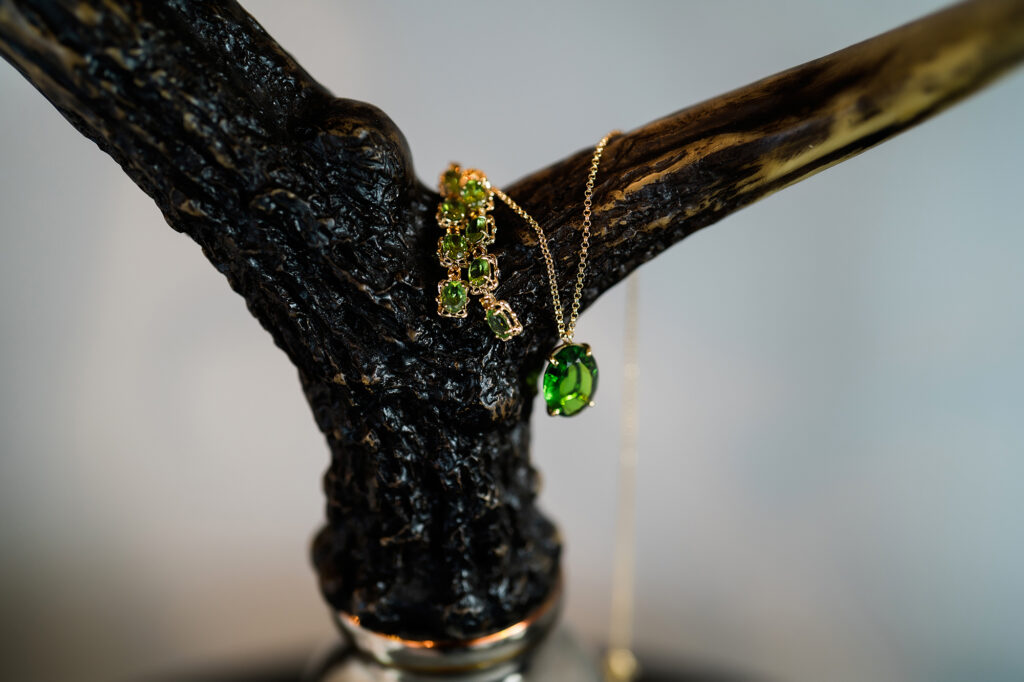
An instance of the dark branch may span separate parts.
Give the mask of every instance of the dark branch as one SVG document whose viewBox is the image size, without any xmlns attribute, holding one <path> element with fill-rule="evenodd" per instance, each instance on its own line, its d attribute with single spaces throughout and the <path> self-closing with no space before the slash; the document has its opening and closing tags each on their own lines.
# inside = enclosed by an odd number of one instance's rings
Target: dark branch
<svg viewBox="0 0 1024 682">
<path fill-rule="evenodd" d="M 299 367 L 313 371 L 331 351 L 322 348 L 329 322 L 310 314 L 300 300 L 321 293 L 331 279 L 307 279 L 310 269 L 325 267 L 323 247 L 336 227 L 330 217 L 319 223 L 341 187 L 392 199 L 412 189 L 410 160 L 404 139 L 387 117 L 369 105 L 332 98 L 235 3 L 174 1 L 148 2 L 80 1 L 12 2 L 0 2 L 0 51 L 83 133 L 113 157 L 162 210 L 170 226 L 194 238 Z M 364 221 L 349 219 L 351 241 L 368 239 Z M 374 201 L 373 211 L 388 210 L 383 201 Z M 334 261 L 346 271 L 351 263 Z"/>
<path fill-rule="evenodd" d="M 614 139 L 605 154 L 595 194 L 595 227 L 589 281 L 584 300 L 587 305 L 638 266 L 690 234 L 755 201 L 852 156 L 923 121 L 980 88 L 1024 59 L 1024 3 L 1019 0 L 977 0 L 959 4 L 871 39 L 678 112 Z M 586 149 L 505 189 L 547 228 L 564 272 L 571 272 L 579 240 L 581 201 L 591 150 Z M 523 307 L 545 300 L 540 274 L 530 229 L 513 221 L 526 248 L 511 250 L 502 263 L 520 276 L 508 280 L 508 289 L 524 297 Z"/>
<path fill-rule="evenodd" d="M 558 579 L 560 547 L 556 531 L 534 506 L 538 480 L 529 462 L 529 418 L 535 389 L 530 379 L 555 339 L 542 264 L 528 228 L 508 212 L 498 212 L 502 282 L 497 294 L 513 303 L 528 331 L 507 344 L 494 340 L 478 315 L 458 321 L 437 318 L 433 296 L 442 273 L 434 257 L 436 195 L 415 181 L 406 143 L 390 119 L 370 105 L 331 98 L 232 0 L 0 0 L 0 51 L 83 133 L 100 144 L 158 204 L 170 225 L 195 239 L 295 365 L 333 457 L 325 481 L 328 523 L 315 541 L 314 558 L 327 599 L 369 627 L 410 638 L 461 639 L 500 630 L 543 601 Z M 976 0 L 650 124 L 613 141 L 606 152 L 595 196 L 597 207 L 586 303 L 671 244 L 759 198 L 892 136 L 980 87 L 1024 56 L 1024 1 Z M 545 225 L 562 272 L 573 272 L 589 149 L 505 189 Z"/>
</svg>

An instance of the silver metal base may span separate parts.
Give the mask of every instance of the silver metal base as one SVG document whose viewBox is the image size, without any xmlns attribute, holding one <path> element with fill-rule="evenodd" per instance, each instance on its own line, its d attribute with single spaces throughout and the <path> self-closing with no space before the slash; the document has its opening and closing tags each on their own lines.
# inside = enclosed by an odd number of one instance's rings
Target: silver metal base
<svg viewBox="0 0 1024 682">
<path fill-rule="evenodd" d="M 602 678 L 594 655 L 584 649 L 565 627 L 558 627 L 536 646 L 511 659 L 487 667 L 454 672 L 411 670 L 384 665 L 360 653 L 353 647 L 339 646 L 326 660 L 315 666 L 308 678 L 309 682 L 439 682 L 446 679 L 455 682 L 600 682 Z"/>
<path fill-rule="evenodd" d="M 446 673 L 472 671 L 496 666 L 519 657 L 543 640 L 556 622 L 561 606 L 561 590 L 557 587 L 547 601 L 521 621 L 492 634 L 464 641 L 409 640 L 379 633 L 361 626 L 355 617 L 342 613 L 335 613 L 336 623 L 357 651 L 384 666 L 423 673 Z"/>
<path fill-rule="evenodd" d="M 497 632 L 470 640 L 454 641 L 408 640 L 364 628 L 356 617 L 343 613 L 334 613 L 335 619 L 347 642 L 329 652 L 311 671 L 308 679 L 318 682 L 437 682 L 442 679 L 470 682 L 595 682 L 600 679 L 594 659 L 586 654 L 563 629 L 553 631 L 561 609 L 562 591 L 560 581 L 546 601 L 521 621 Z"/>
</svg>

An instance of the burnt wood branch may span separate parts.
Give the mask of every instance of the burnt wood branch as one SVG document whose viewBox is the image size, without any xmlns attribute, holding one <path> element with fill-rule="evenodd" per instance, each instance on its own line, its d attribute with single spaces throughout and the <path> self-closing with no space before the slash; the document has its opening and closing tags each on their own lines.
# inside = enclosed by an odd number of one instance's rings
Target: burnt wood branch
<svg viewBox="0 0 1024 682">
<path fill-rule="evenodd" d="M 193 238 L 297 367 L 302 385 L 333 455 L 324 481 L 328 521 L 314 543 L 314 559 L 326 600 L 371 628 L 409 638 L 461 639 L 496 631 L 519 620 L 546 598 L 558 580 L 560 543 L 555 528 L 536 508 L 537 478 L 529 459 L 529 422 L 535 375 L 556 338 L 543 268 L 532 233 L 508 211 L 497 209 L 502 282 L 497 294 L 513 303 L 527 332 L 506 344 L 493 338 L 480 318 L 439 319 L 434 298 L 443 272 L 435 262 L 437 193 L 417 180 L 403 135 L 386 115 L 371 105 L 335 98 L 300 68 L 235 2 L 171 0 L 0 0 L 0 52 L 77 128 L 112 156 L 158 205 L 171 226 Z M 1024 1 L 975 0 L 661 119 L 612 140 L 598 178 L 586 305 L 640 264 L 689 234 L 766 195 L 903 131 L 985 84 L 1024 57 Z M 546 227 L 560 272 L 575 271 L 583 190 L 591 151 L 586 149 L 505 189 Z"/>
</svg>

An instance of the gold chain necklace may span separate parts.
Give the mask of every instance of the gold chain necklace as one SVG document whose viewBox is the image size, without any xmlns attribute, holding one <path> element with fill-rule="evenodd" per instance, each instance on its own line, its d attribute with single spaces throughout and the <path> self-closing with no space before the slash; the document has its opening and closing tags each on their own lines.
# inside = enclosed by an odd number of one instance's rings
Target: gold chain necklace
<svg viewBox="0 0 1024 682">
<path fill-rule="evenodd" d="M 573 416 L 592 404 L 592 399 L 597 387 L 598 370 L 589 345 L 574 343 L 573 339 L 580 308 L 585 279 L 591 231 L 593 191 L 602 154 L 611 137 L 621 132 L 616 129 L 603 137 L 595 147 L 585 192 L 580 256 L 571 310 L 566 324 L 561 303 L 554 262 L 544 230 L 538 222 L 504 192 L 493 186 L 490 191 L 532 227 L 536 234 L 546 266 L 557 329 L 561 343 L 549 355 L 543 379 L 544 395 L 549 415 Z"/>
</svg>

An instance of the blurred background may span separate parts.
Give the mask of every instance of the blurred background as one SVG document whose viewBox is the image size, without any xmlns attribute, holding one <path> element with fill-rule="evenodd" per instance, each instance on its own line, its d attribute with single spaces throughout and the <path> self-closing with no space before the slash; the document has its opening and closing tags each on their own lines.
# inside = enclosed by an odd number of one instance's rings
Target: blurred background
<svg viewBox="0 0 1024 682">
<path fill-rule="evenodd" d="M 917 129 L 750 207 L 681 243 L 641 270 L 638 649 L 653 661 L 717 668 L 785 681 L 906 680 L 993 682 L 1024 679 L 1024 221 L 1021 217 L 1024 72 L 1018 72 Z M 289 362 L 191 241 L 168 228 L 152 202 L 98 149 L 72 129 L 11 67 L 2 64 L 0 82 L 0 676 L 4 680 L 125 680 L 303 656 L 335 636 L 308 560 L 309 540 L 324 518 L 320 479 L 329 459 Z M 843 3 L 787 2 L 343 3 L 249 0 L 243 4 L 308 70 L 338 95 L 375 103 L 392 117 L 409 139 L 419 175 L 430 184 L 450 159 L 482 167 L 499 186 L 587 146 L 613 127 L 625 129 L 880 33 L 942 6 L 934 0 Z M 598 407 L 573 420 L 535 419 L 534 458 L 546 481 L 541 502 L 565 532 L 569 624 L 591 646 L 605 637 L 611 564 L 624 296 L 620 286 L 583 315 L 577 337 L 593 345 L 603 365 Z"/>
</svg>

